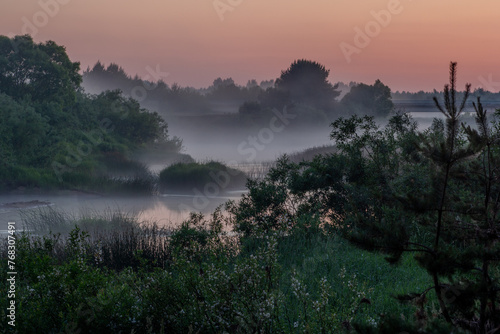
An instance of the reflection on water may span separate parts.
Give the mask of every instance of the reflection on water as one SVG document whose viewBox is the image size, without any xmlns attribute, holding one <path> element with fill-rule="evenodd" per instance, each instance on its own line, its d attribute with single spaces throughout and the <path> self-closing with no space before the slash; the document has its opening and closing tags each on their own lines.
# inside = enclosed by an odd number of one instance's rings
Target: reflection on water
<svg viewBox="0 0 500 334">
<path fill-rule="evenodd" d="M 5 232 L 9 221 L 17 222 L 17 229 L 21 231 L 22 225 L 20 214 L 21 210 L 33 210 L 45 206 L 50 206 L 55 209 L 76 216 L 86 213 L 94 212 L 101 212 L 107 210 L 119 211 L 133 215 L 137 215 L 140 221 L 153 221 L 162 226 L 174 226 L 179 224 L 188 217 L 191 211 L 200 212 L 204 214 L 210 214 L 220 205 L 231 199 L 235 200 L 239 199 L 241 192 L 228 193 L 227 196 L 207 197 L 199 197 L 191 195 L 178 195 L 174 194 L 145 197 L 135 197 L 131 196 L 123 197 L 110 197 L 72 192 L 65 192 L 61 194 L 54 195 L 34 194 L 12 195 L 0 195 L 0 231 Z M 25 208 L 21 207 L 20 203 L 25 203 Z M 13 202 L 17 205 L 7 205 Z"/>
</svg>

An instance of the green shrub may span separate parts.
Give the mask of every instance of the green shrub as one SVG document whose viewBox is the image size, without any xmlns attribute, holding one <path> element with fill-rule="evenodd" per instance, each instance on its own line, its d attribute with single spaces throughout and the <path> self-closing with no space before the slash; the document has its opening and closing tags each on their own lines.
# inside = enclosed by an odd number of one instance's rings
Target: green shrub
<svg viewBox="0 0 500 334">
<path fill-rule="evenodd" d="M 160 189 L 163 191 L 172 191 L 187 190 L 191 191 L 193 188 L 197 188 L 200 192 L 213 193 L 223 192 L 229 189 L 241 188 L 245 185 L 246 179 L 244 173 L 235 169 L 229 167 L 219 162 L 214 161 L 210 161 L 206 163 L 191 162 L 193 163 L 177 163 L 170 166 L 161 171 L 159 175 Z"/>
<path fill-rule="evenodd" d="M 55 175 L 51 170 L 38 168 L 19 166 L 5 166 L 0 169 L 0 189 L 11 189 L 19 187 L 52 189 L 58 187 L 59 183 Z"/>
</svg>

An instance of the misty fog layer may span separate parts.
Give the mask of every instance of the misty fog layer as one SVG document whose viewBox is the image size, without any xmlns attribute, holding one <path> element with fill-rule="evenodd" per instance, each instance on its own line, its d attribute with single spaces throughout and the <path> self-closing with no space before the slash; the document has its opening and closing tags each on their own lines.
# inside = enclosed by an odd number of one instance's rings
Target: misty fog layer
<svg viewBox="0 0 500 334">
<path fill-rule="evenodd" d="M 332 144 L 329 138 L 330 130 L 328 126 L 311 126 L 299 129 L 287 127 L 272 120 L 267 126 L 263 125 L 261 128 L 241 129 L 206 128 L 195 124 L 181 124 L 177 127 L 175 122 L 172 123 L 171 134 L 182 136 L 185 152 L 197 160 L 213 159 L 226 162 L 255 163 L 274 160 L 284 154 L 296 153 L 311 147 Z"/>
<path fill-rule="evenodd" d="M 52 62 L 49 56 L 41 60 L 48 67 L 58 68 L 50 75 L 61 81 L 61 85 L 51 85 L 42 79 L 47 75 L 38 67 L 30 68 L 31 77 L 15 78 L 24 68 L 24 63 L 8 57 L 0 95 L 6 122 L 0 126 L 5 135 L 6 163 L 0 169 L 3 174 L 0 187 L 21 194 L 1 198 L 3 204 L 46 200 L 55 208 L 74 212 L 89 206 L 101 211 L 113 206 L 142 213 L 144 219 L 160 220 L 178 224 L 192 211 L 206 213 L 233 196 L 229 191 L 244 192 L 244 184 L 239 177 L 227 178 L 228 166 L 244 171 L 248 177 L 263 177 L 272 162 L 284 154 L 293 156 L 297 162 L 307 155 L 299 153 L 308 150 L 307 159 L 313 158 L 311 153 L 333 151 L 335 143 L 330 140 L 331 123 L 341 117 L 346 119 L 354 115 L 367 115 L 384 125 L 395 112 L 410 112 L 421 129 L 429 127 L 434 117 L 443 118 L 433 105 L 432 96 L 441 97 L 441 92 L 391 92 L 391 88 L 378 80 L 371 84 L 353 82 L 332 84 L 329 69 L 316 62 L 303 59 L 296 60 L 275 79 L 258 82 L 250 79 L 245 86 L 237 85 L 232 78 L 216 78 L 211 86 L 199 89 L 164 83 L 161 79 L 154 83 L 130 76 L 114 62 L 106 67 L 99 62 L 80 76 L 78 63 L 72 63 L 64 49 L 52 43 L 35 43 L 30 36 L 18 36 L 11 40 L 6 36 L 1 39 L 7 48 L 15 44 L 27 59 L 36 58 L 29 50 L 36 49 L 42 54 L 51 50 L 65 60 L 61 64 Z M 26 195 L 26 189 L 40 195 L 47 189 L 78 190 L 77 194 L 69 197 L 59 196 Z M 471 98 L 482 97 L 486 99 L 485 106 L 495 108 L 498 94 L 478 89 Z M 5 221 L 19 218 L 19 209 L 5 207 L 0 209 Z M 133 195 L 132 199 L 121 197 L 88 195 L 88 193 Z M 469 103 L 462 118 L 466 122 L 472 122 L 470 114 L 473 110 Z M 177 177 L 185 186 L 180 190 L 172 186 Z M 23 115 L 19 123 L 10 114 Z M 28 141 L 24 133 L 31 133 Z"/>
<path fill-rule="evenodd" d="M 145 84 L 140 78 L 130 76 L 117 64 L 104 65 L 99 62 L 92 68 L 85 71 L 83 85 L 86 91 L 97 94 L 108 89 L 121 89 L 126 96 L 138 97 L 132 93 L 138 88 L 146 87 L 148 93 L 138 99 L 142 106 L 158 112 L 167 121 L 169 134 L 182 139 L 184 153 L 199 161 L 213 159 L 224 162 L 253 163 L 273 160 L 285 153 L 290 154 L 316 146 L 331 145 L 329 124 L 335 119 L 353 114 L 367 114 L 376 116 L 383 124 L 388 115 L 396 111 L 409 112 L 419 124 L 420 129 L 427 128 L 432 122 L 432 117 L 443 118 L 442 114 L 438 112 L 432 100 L 434 96 L 441 98 L 443 92 L 393 92 L 378 80 L 372 85 L 353 82 L 332 84 L 328 82 L 329 70 L 320 64 L 305 60 L 297 60 L 277 78 L 259 83 L 255 80 L 248 80 L 247 86 L 239 86 L 230 78 L 216 78 L 211 86 L 199 89 L 169 85 L 162 81 Z M 473 101 L 478 95 L 482 97 L 485 106 L 494 109 L 498 95 L 478 88 L 469 101 Z M 287 105 L 290 118 L 280 116 Z M 474 112 L 470 102 L 464 113 Z M 162 165 L 150 162 L 156 171 Z"/>
</svg>

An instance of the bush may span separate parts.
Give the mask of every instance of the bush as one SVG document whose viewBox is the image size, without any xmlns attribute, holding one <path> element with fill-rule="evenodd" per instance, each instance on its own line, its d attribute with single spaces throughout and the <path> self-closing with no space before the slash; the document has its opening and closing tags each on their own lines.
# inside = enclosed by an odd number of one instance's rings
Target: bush
<svg viewBox="0 0 500 334">
<path fill-rule="evenodd" d="M 241 188 L 245 185 L 246 177 L 244 173 L 238 170 L 229 167 L 219 162 L 214 161 L 210 161 L 206 163 L 200 163 L 196 162 L 190 163 L 176 163 L 162 170 L 159 175 L 160 190 L 165 191 L 169 191 L 190 190 L 194 188 L 198 188 L 202 191 L 209 185 L 217 187 L 218 190 L 223 192 L 230 189 Z"/>
</svg>

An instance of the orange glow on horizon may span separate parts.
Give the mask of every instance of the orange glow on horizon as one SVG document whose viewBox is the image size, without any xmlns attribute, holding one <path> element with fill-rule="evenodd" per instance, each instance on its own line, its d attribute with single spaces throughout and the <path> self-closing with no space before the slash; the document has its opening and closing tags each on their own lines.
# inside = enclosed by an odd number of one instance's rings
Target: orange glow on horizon
<svg viewBox="0 0 500 334">
<path fill-rule="evenodd" d="M 146 75 L 146 66 L 159 67 L 170 74 L 166 82 L 205 88 L 217 77 L 231 77 L 240 85 L 251 79 L 263 80 L 274 79 L 296 59 L 305 58 L 320 62 L 332 71 L 330 81 L 354 81 L 370 83 L 380 79 L 394 90 L 439 90 L 447 80 L 448 63 L 453 60 L 458 62 L 460 83 L 471 82 L 474 88 L 482 84 L 480 78 L 493 77 L 493 89 L 500 90 L 494 83 L 500 79 L 499 19 L 500 1 L 486 0 L 474 3 L 454 0 L 433 1 L 387 0 L 360 1 L 342 0 L 315 3 L 296 0 L 241 0 L 239 5 L 231 6 L 227 0 L 139 2 L 128 0 L 117 2 L 62 0 L 48 0 L 41 2 L 53 5 L 44 8 L 37 2 L 22 2 L 7 0 L 0 4 L 0 34 L 20 34 L 27 29 L 37 41 L 53 40 L 65 46 L 73 61 L 80 61 L 83 70 L 98 60 L 106 64 L 114 62 L 122 66 L 130 74 Z M 361 47 L 355 43 L 356 27 L 366 34 L 366 28 L 373 28 L 367 42 Z M 356 48 L 349 61 L 340 47 L 342 42 Z M 224 11 L 214 9 L 217 3 L 227 4 Z M 32 24 L 31 28 L 26 25 L 27 20 Z M 380 13 L 390 13 L 388 18 Z M 391 14 L 390 7 L 397 13 Z"/>
</svg>

